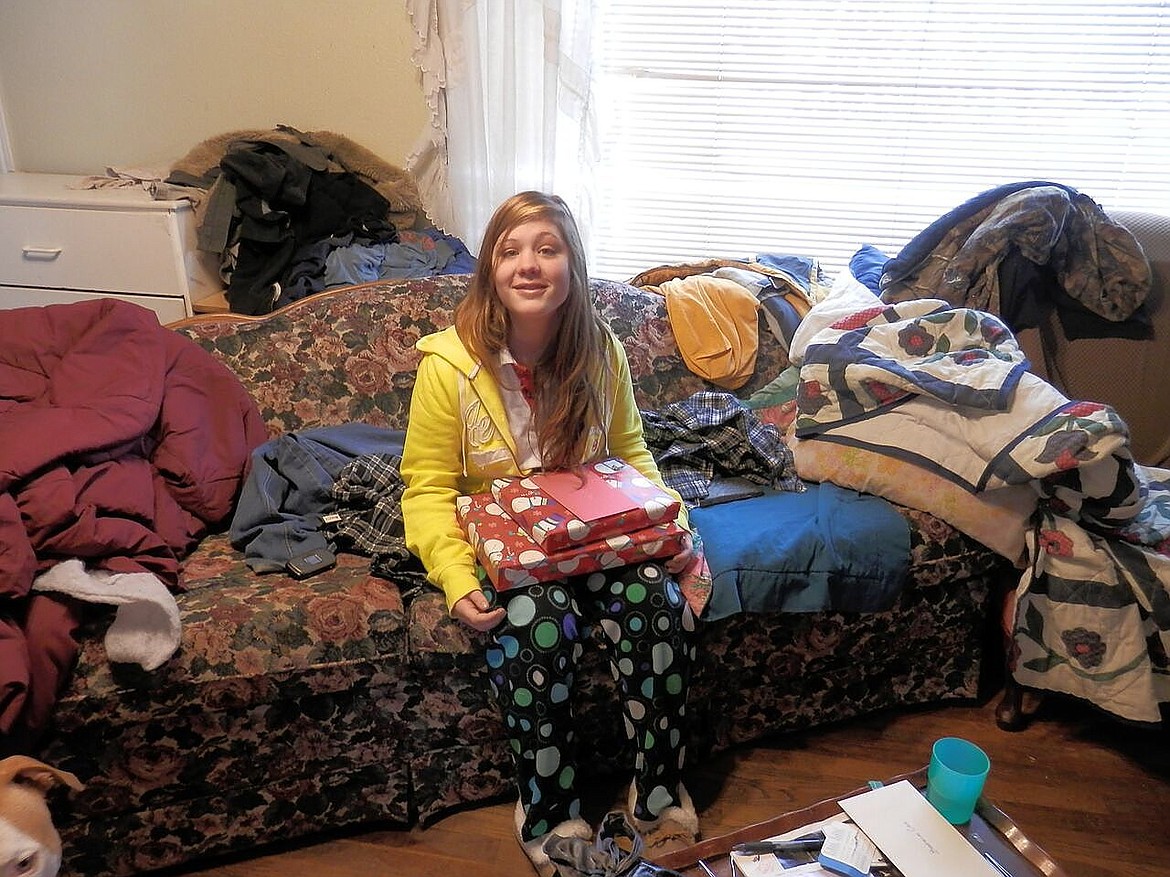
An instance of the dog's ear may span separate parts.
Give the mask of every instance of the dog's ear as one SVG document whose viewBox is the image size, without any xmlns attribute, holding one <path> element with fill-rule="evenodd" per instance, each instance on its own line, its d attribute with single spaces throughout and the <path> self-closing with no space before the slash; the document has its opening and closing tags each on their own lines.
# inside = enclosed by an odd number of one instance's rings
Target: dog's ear
<svg viewBox="0 0 1170 877">
<path fill-rule="evenodd" d="M 29 756 L 11 756 L 0 761 L 0 783 L 16 783 L 33 786 L 44 793 L 53 787 L 54 783 L 60 783 L 78 791 L 84 789 L 84 785 L 70 772 L 55 768 Z"/>
</svg>

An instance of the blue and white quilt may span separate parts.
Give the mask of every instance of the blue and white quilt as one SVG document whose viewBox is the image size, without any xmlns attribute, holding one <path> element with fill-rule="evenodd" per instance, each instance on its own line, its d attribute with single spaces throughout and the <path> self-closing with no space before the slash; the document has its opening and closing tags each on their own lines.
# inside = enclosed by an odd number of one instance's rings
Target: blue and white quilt
<svg viewBox="0 0 1170 877">
<path fill-rule="evenodd" d="M 1170 471 L 1141 467 L 1131 459 L 1127 426 L 1112 408 L 1099 403 L 1071 400 L 1033 374 L 1009 329 L 996 316 L 930 299 L 886 305 L 858 284 L 815 305 L 793 340 L 792 357 L 800 366 L 796 435 L 865 448 L 911 461 L 976 492 L 1011 484 L 1031 484 L 1041 499 L 1028 536 L 1029 562 L 1017 588 L 1014 675 L 1021 684 L 1077 695 L 1129 720 L 1158 722 L 1170 692 Z"/>
</svg>

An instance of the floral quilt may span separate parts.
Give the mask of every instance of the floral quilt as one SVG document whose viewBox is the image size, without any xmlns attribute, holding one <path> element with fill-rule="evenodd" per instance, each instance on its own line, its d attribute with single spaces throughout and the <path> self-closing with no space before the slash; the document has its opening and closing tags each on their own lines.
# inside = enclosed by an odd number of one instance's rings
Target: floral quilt
<svg viewBox="0 0 1170 877">
<path fill-rule="evenodd" d="M 1141 498 L 1138 514 L 1128 526 L 1112 530 L 1081 525 L 1060 512 L 1058 503 L 1041 504 L 1036 523 L 1027 536 L 1032 562 L 1025 570 L 1018 587 L 1018 604 L 1011 661 L 1015 677 L 1021 684 L 1080 696 L 1123 718 L 1144 722 L 1159 722 L 1162 708 L 1170 702 L 1170 491 L 1170 470 L 1138 466 L 1133 467 Z"/>
<path fill-rule="evenodd" d="M 1071 400 L 1031 373 L 1010 332 L 996 316 L 927 299 L 889 305 L 852 299 L 857 307 L 842 314 L 840 301 L 825 308 L 831 316 L 817 324 L 817 305 L 810 314 L 818 327 L 793 344 L 801 364 L 796 433 L 885 453 L 914 462 L 975 492 L 1011 484 L 1030 484 L 1041 498 L 1027 534 L 1028 562 L 1017 589 L 1018 606 L 1014 637 L 1014 676 L 1021 684 L 1073 694 L 1131 721 L 1158 722 L 1170 696 L 1170 472 L 1139 466 L 1130 456 L 1127 426 L 1112 408 L 1099 403 Z"/>
</svg>

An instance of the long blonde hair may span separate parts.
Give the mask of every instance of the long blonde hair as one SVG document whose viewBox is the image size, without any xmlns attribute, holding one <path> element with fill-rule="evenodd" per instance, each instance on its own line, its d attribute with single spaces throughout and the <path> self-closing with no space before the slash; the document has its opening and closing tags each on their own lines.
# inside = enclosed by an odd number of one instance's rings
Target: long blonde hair
<svg viewBox="0 0 1170 877">
<path fill-rule="evenodd" d="M 457 304 L 454 315 L 456 331 L 474 356 L 499 380 L 499 352 L 507 346 L 511 319 L 495 290 L 494 279 L 498 242 L 519 225 L 536 220 L 554 222 L 568 247 L 570 273 L 568 295 L 561 307 L 561 317 L 556 336 L 533 368 L 535 391 L 534 419 L 539 453 L 545 468 L 568 468 L 587 461 L 590 433 L 605 430 L 604 398 L 609 381 L 608 346 L 614 339 L 592 305 L 584 247 L 575 221 L 565 202 L 560 197 L 530 190 L 513 196 L 500 204 L 487 225 L 467 295 Z"/>
</svg>

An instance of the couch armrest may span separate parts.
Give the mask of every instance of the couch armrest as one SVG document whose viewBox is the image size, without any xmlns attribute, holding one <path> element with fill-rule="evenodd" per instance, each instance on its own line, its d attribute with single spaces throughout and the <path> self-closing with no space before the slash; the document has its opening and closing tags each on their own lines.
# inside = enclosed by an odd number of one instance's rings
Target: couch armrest
<svg viewBox="0 0 1170 877">
<path fill-rule="evenodd" d="M 1130 428 L 1132 451 L 1137 462 L 1153 466 L 1170 467 L 1170 212 L 1110 211 L 1110 217 L 1130 230 L 1144 250 L 1152 270 L 1153 286 L 1145 305 L 1153 324 L 1153 339 L 1088 338 L 1069 340 L 1063 336 L 1056 314 L 1050 315 L 1043 358 L 1049 380 L 1070 398 L 1103 402 L 1115 408 Z M 1039 362 L 1040 354 L 1035 350 L 1027 350 L 1030 358 Z"/>
</svg>

